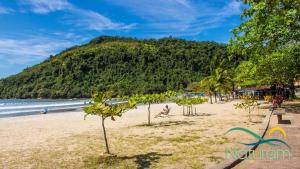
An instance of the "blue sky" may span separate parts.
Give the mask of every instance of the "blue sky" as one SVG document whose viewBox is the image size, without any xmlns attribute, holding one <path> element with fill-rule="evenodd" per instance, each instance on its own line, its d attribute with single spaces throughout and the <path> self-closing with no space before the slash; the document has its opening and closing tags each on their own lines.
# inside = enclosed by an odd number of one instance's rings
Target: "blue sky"
<svg viewBox="0 0 300 169">
<path fill-rule="evenodd" d="M 242 5 L 240 1 L 232 0 L 0 0 L 0 79 L 19 72 L 25 68 L 41 62 L 52 54 L 53 55 L 66 48 L 71 46 L 85 43 L 97 36 L 106 35 L 130 36 L 140 38 L 158 38 L 172 35 L 174 37 L 192 40 L 203 41 L 214 41 L 226 43 L 231 36 L 230 30 L 240 23 L 240 14 L 242 10 Z"/>
</svg>

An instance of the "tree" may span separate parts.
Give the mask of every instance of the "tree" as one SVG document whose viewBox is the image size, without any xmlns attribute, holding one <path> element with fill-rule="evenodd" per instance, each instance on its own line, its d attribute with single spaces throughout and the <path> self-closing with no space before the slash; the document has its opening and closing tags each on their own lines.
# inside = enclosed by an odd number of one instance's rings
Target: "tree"
<svg viewBox="0 0 300 169">
<path fill-rule="evenodd" d="M 213 76 L 209 76 L 207 77 L 206 77 L 200 81 L 200 87 L 208 94 L 210 98 L 210 102 L 211 104 L 213 103 L 212 98 L 212 96 L 215 92 L 216 94 L 216 82 Z"/>
<path fill-rule="evenodd" d="M 254 107 L 258 106 L 258 102 L 255 99 L 255 98 L 248 96 L 243 96 L 242 98 L 241 96 L 242 102 L 240 103 L 238 103 L 234 105 L 235 107 L 236 108 L 243 109 L 248 112 L 248 117 L 250 122 L 252 121 L 251 118 L 251 112 L 256 108 Z"/>
<path fill-rule="evenodd" d="M 300 55 L 295 53 L 291 54 L 292 53 L 288 51 L 290 50 L 285 48 L 284 53 L 280 52 L 274 52 L 265 56 L 265 57 L 260 58 L 257 65 L 257 74 L 256 72 L 257 77 L 260 81 L 260 83 L 267 84 L 284 84 L 289 83 L 292 79 L 292 82 L 300 68 L 300 64 L 299 59 Z"/>
<path fill-rule="evenodd" d="M 207 101 L 208 100 L 200 97 L 180 97 L 182 98 L 176 98 L 171 100 L 177 104 L 177 105 L 182 106 L 183 106 L 183 115 L 192 115 L 197 115 L 196 107 L 194 111 L 193 110 L 193 105 L 201 104 Z M 185 113 L 185 109 L 184 111 L 185 107 L 184 109 L 185 105 L 187 109 L 186 113 L 187 112 L 186 114 Z"/>
<path fill-rule="evenodd" d="M 263 0 L 259 1 L 253 0 L 244 0 L 244 2 L 248 7 L 241 15 L 243 22 L 237 27 L 233 31 L 234 38 L 230 40 L 230 50 L 247 55 L 252 56 L 259 56 L 276 51 L 281 50 L 289 46 L 297 45 L 299 41 L 300 35 L 299 27 L 300 7 L 300 2 L 292 0 Z"/>
<path fill-rule="evenodd" d="M 141 103 L 148 105 L 148 125 L 152 124 L 151 123 L 150 121 L 151 115 L 150 108 L 151 104 L 164 102 L 166 99 L 171 97 L 172 96 L 176 95 L 176 93 L 172 91 L 166 91 L 168 92 L 157 94 L 149 94 L 139 95 L 135 95 L 133 98 L 136 102 Z"/>
<path fill-rule="evenodd" d="M 104 124 L 106 118 L 111 117 L 111 120 L 115 120 L 114 116 L 119 116 L 119 117 L 126 111 L 130 109 L 135 108 L 136 104 L 136 102 L 132 99 L 127 97 L 127 101 L 124 101 L 120 103 L 114 103 L 112 100 L 112 96 L 111 94 L 106 92 L 107 93 L 97 93 L 92 95 L 93 104 L 90 105 L 84 108 L 85 113 L 85 119 L 87 115 L 96 115 L 101 117 L 102 121 L 102 126 L 104 138 L 106 149 L 106 153 L 110 154 L 107 138 L 105 126 L 105 122 Z"/>
<path fill-rule="evenodd" d="M 222 100 L 222 95 L 220 94 L 226 94 L 232 89 L 233 81 L 228 73 L 228 71 L 219 67 L 217 67 L 213 72 L 211 76 L 214 78 L 215 86 L 215 91 L 219 93 L 220 95 L 220 100 Z"/>
<path fill-rule="evenodd" d="M 249 7 L 241 14 L 243 22 L 233 30 L 234 37 L 230 40 L 229 49 L 230 53 L 236 55 L 245 55 L 249 57 L 248 65 L 254 65 L 254 67 L 244 67 L 247 68 L 239 71 L 237 76 L 246 75 L 245 72 L 251 73 L 249 74 L 253 77 L 246 82 L 256 84 L 290 84 L 293 90 L 293 81 L 296 75 L 300 73 L 300 64 L 299 55 L 300 47 L 299 43 L 300 33 L 300 26 L 299 22 L 300 14 L 300 1 L 288 0 L 263 0 L 259 1 L 251 0 L 244 0 L 244 3 Z M 246 66 L 245 63 L 239 68 Z"/>
<path fill-rule="evenodd" d="M 245 87 L 257 85 L 260 84 L 257 81 L 257 79 L 255 77 L 257 70 L 256 70 L 257 68 L 255 64 L 253 62 L 249 61 L 242 61 L 235 70 L 235 77 L 234 79 L 240 86 Z"/>
<path fill-rule="evenodd" d="M 293 83 L 293 80 L 299 72 L 300 68 L 300 48 L 294 48 L 295 46 L 282 50 L 285 52 L 274 52 L 263 57 L 258 58 L 256 63 L 252 60 L 241 62 L 241 64 L 237 67 L 236 71 L 236 75 L 235 79 L 238 81 L 241 86 L 247 86 L 263 84 L 282 84 Z"/>
<path fill-rule="evenodd" d="M 212 70 L 211 75 L 205 78 L 200 81 L 200 87 L 208 93 L 210 98 L 210 102 L 212 105 L 212 97 L 213 93 L 215 97 L 215 103 L 217 99 L 216 98 L 217 93 L 219 93 L 221 95 L 222 93 L 226 93 L 232 89 L 233 82 L 226 69 L 223 69 L 219 67 L 215 68 L 217 69 Z M 220 95 L 220 99 L 222 99 L 221 97 Z"/>
<path fill-rule="evenodd" d="M 233 74 L 228 72 L 233 68 L 231 67 L 235 67 L 235 64 L 231 63 L 234 61 L 228 57 L 227 53 L 217 52 L 212 58 L 209 65 L 210 73 L 211 74 L 200 81 L 200 88 L 202 88 L 209 95 L 210 99 L 210 103 L 212 104 L 212 95 L 214 95 L 215 101 L 216 103 L 217 101 L 217 93 L 219 93 L 220 99 L 221 101 L 222 99 L 222 94 L 227 94 L 229 91 L 234 90 L 234 81 L 232 80 Z"/>
</svg>

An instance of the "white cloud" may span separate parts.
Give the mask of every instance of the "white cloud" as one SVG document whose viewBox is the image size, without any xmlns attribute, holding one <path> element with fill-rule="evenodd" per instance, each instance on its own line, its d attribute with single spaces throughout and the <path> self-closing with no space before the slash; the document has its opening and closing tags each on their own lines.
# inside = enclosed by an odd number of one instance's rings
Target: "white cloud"
<svg viewBox="0 0 300 169">
<path fill-rule="evenodd" d="M 238 15 L 242 12 L 241 9 L 243 2 L 241 1 L 235 0 L 231 0 L 218 14 L 218 15 L 226 17 L 229 17 L 233 15 Z"/>
<path fill-rule="evenodd" d="M 33 37 L 29 39 L 6 39 L 4 38 L 0 39 L 0 60 L 2 63 L 15 64 L 29 64 L 36 63 L 40 62 L 52 54 L 52 55 L 65 48 L 73 45 L 75 44 L 71 42 L 66 40 L 61 40 L 42 37 Z"/>
<path fill-rule="evenodd" d="M 136 25 L 134 24 L 127 24 L 118 22 L 114 22 L 109 18 L 104 16 L 97 12 L 90 10 L 83 9 L 73 5 L 66 0 L 21 0 L 22 4 L 30 7 L 31 11 L 35 13 L 42 14 L 46 14 L 51 12 L 60 11 L 65 11 L 67 15 L 65 24 L 66 23 L 67 23 L 82 27 L 91 30 L 101 31 L 106 30 L 127 30 L 131 29 Z"/>
<path fill-rule="evenodd" d="M 148 33 L 152 35 L 155 34 L 159 37 L 169 35 L 181 36 L 185 36 L 198 35 L 203 31 L 209 29 L 215 28 L 221 26 L 225 24 L 228 18 L 234 15 L 239 15 L 241 11 L 241 6 L 242 2 L 234 0 L 230 0 L 225 3 L 221 1 L 223 5 L 216 5 L 211 3 L 204 0 L 200 1 L 188 0 L 122 0 L 119 1 L 113 1 L 114 4 L 124 7 L 128 9 L 134 14 L 138 16 L 146 21 L 146 23 L 142 25 L 138 26 L 149 31 L 145 33 Z"/>
<path fill-rule="evenodd" d="M 0 7 L 0 14 L 8 14 L 12 12 L 14 11 L 12 9 L 1 6 Z"/>
<path fill-rule="evenodd" d="M 9 75 L 15 74 L 21 71 L 26 67 L 40 63 L 51 55 L 57 54 L 65 49 L 73 46 L 82 44 L 86 42 L 92 38 L 90 34 L 78 34 L 70 30 L 67 32 L 51 32 L 43 30 L 35 30 L 34 32 L 30 31 L 25 32 L 21 33 L 8 34 L 0 36 L 0 78 L 5 77 Z"/>
<path fill-rule="evenodd" d="M 189 1 L 187 0 L 175 0 L 176 2 L 185 6 L 186 7 L 191 7 Z"/>
<path fill-rule="evenodd" d="M 25 4 L 30 6 L 32 11 L 36 13 L 46 14 L 47 13 L 55 11 L 65 10 L 71 8 L 72 8 L 72 6 L 68 1 L 64 0 L 22 0 L 21 3 Z"/>
<path fill-rule="evenodd" d="M 172 21 L 189 21 L 197 19 L 195 17 L 197 12 L 191 5 L 189 1 L 185 0 L 138 0 L 140 1 L 134 0 L 123 0 L 121 1 L 113 1 L 112 3 L 126 7 L 133 12 L 139 16 L 147 20 L 152 21 L 154 22 L 158 20 L 161 21 L 167 21 L 165 22 Z"/>
<path fill-rule="evenodd" d="M 136 25 L 134 24 L 127 24 L 116 22 L 111 21 L 110 19 L 94 11 L 81 9 L 79 8 L 72 8 L 70 10 L 73 15 L 71 15 L 68 17 L 66 17 L 66 22 L 72 24 L 92 30 L 100 31 L 107 30 L 127 30 L 131 29 Z"/>
</svg>

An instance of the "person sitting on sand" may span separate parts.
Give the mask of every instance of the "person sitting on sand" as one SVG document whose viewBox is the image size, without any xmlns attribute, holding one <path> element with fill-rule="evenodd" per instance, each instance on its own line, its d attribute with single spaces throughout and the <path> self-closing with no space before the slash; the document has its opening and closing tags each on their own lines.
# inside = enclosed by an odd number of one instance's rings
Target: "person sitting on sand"
<svg viewBox="0 0 300 169">
<path fill-rule="evenodd" d="M 170 109 L 167 104 L 164 109 L 163 107 L 163 111 L 162 111 L 158 114 L 155 116 L 155 118 L 160 116 L 163 115 L 167 116 L 169 114 L 170 110 Z"/>
</svg>

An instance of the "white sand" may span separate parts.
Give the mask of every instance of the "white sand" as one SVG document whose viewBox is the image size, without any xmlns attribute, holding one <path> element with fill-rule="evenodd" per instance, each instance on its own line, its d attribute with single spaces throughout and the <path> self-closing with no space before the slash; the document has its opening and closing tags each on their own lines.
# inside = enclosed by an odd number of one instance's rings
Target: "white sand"
<svg viewBox="0 0 300 169">
<path fill-rule="evenodd" d="M 109 118 L 105 121 L 111 150 L 121 156 L 134 156 L 151 152 L 166 153 L 174 154 L 171 156 L 161 157 L 157 166 L 164 168 L 192 168 L 190 162 L 199 167 L 200 163 L 208 167 L 215 165 L 217 161 L 209 159 L 212 157 L 225 159 L 224 146 L 240 146 L 234 142 L 242 140 L 246 142 L 251 139 L 249 135 L 242 133 L 234 132 L 224 136 L 224 132 L 233 127 L 246 127 L 251 130 L 257 132 L 263 116 L 252 116 L 252 121 L 258 121 L 258 123 L 248 121 L 248 115 L 245 111 L 233 108 L 236 101 L 222 104 L 209 104 L 207 103 L 195 106 L 198 114 L 203 114 L 200 116 L 182 116 L 182 108 L 173 103 L 158 104 L 151 105 L 151 122 L 153 126 L 144 126 L 147 122 L 148 113 L 147 106 L 142 105 L 137 108 L 124 113 L 122 117 L 112 121 Z M 103 134 L 100 117 L 89 116 L 84 120 L 84 111 L 75 111 L 69 112 L 4 118 L 0 118 L 0 168 L 67 168 L 84 168 L 85 164 L 84 160 L 104 153 Z M 155 115 L 161 111 L 166 104 L 168 104 L 171 108 L 170 116 L 163 118 L 154 118 Z M 126 163 L 134 163 L 130 166 L 136 166 L 136 161 L 133 159 L 120 161 L 121 168 L 128 165 Z M 260 115 L 264 114 L 265 110 L 260 110 Z M 117 167 L 114 164 L 111 168 Z M 135 139 L 140 140 L 135 143 Z M 156 143 L 156 139 L 161 140 Z M 253 115 L 258 113 L 254 111 Z M 190 158 L 184 155 L 190 155 Z M 182 159 L 178 161 L 175 159 Z"/>
<path fill-rule="evenodd" d="M 24 116 L 18 117 L 0 118 L 0 150 L 4 151 L 7 150 L 24 149 L 38 147 L 45 143 L 48 139 L 53 140 L 72 135 L 82 133 L 89 131 L 101 130 L 101 122 L 99 117 L 89 116 L 84 120 L 84 111 L 72 111 L 74 112 L 55 113 L 53 114 Z M 214 114 L 211 116 L 204 116 L 207 120 L 211 120 L 214 122 L 219 123 L 223 121 L 237 121 L 246 119 L 246 113 L 241 113 L 241 110 L 234 109 L 233 104 L 237 102 L 229 102 L 231 103 L 219 104 L 214 104 L 212 105 L 207 103 L 197 106 L 197 113 L 203 113 Z M 147 123 L 147 106 L 142 105 L 135 109 L 126 112 L 121 118 L 116 118 L 116 121 L 106 120 L 106 125 L 108 129 L 115 129 Z M 155 104 L 151 105 L 151 111 L 152 115 L 151 122 L 155 123 L 163 121 L 177 120 L 185 120 L 186 116 L 182 116 L 182 108 L 173 103 L 167 103 L 163 104 Z M 167 104 L 172 108 L 170 114 L 171 116 L 167 118 L 152 118 Z M 222 128 L 220 132 L 224 132 Z"/>
</svg>

